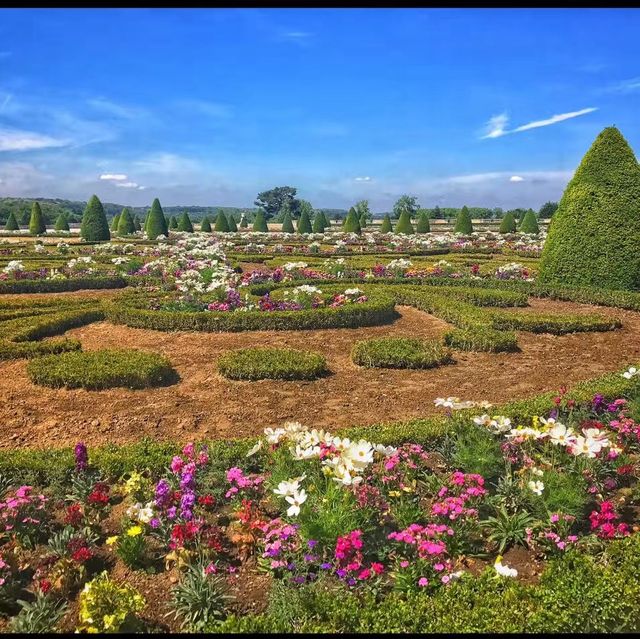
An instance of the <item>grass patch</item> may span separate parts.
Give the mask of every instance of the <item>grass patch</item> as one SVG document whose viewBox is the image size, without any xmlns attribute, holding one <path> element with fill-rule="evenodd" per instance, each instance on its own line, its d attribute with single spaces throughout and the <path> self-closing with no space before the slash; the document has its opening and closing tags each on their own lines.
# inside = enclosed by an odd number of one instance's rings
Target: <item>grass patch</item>
<svg viewBox="0 0 640 639">
<path fill-rule="evenodd" d="M 439 341 L 400 337 L 363 340 L 356 342 L 353 347 L 351 354 L 352 361 L 359 366 L 368 367 L 418 369 L 426 369 L 436 367 L 440 365 L 454 363 L 450 350 Z"/>
<path fill-rule="evenodd" d="M 254 380 L 267 379 L 290 380 L 309 380 L 318 378 L 328 372 L 325 358 L 320 353 L 290 349 L 266 348 L 245 348 L 226 353 L 218 361 L 218 369 L 221 375 L 231 380 Z"/>
</svg>

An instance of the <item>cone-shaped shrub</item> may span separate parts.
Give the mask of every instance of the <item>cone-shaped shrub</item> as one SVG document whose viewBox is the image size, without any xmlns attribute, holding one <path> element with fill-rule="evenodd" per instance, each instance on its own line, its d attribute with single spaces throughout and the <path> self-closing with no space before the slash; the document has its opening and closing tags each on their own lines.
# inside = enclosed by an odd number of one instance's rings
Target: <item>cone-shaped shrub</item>
<svg viewBox="0 0 640 639">
<path fill-rule="evenodd" d="M 154 240 L 161 235 L 167 237 L 169 233 L 167 221 L 165 217 L 159 200 L 155 198 L 152 204 L 147 223 L 146 230 L 149 239 Z"/>
<path fill-rule="evenodd" d="M 473 228 L 470 214 L 468 208 L 464 205 L 457 215 L 456 222 L 454 228 L 454 233 L 460 233 L 465 235 L 469 235 L 473 232 Z"/>
<path fill-rule="evenodd" d="M 321 212 L 320 212 L 315 215 L 312 228 L 313 233 L 323 233 L 325 226 L 324 222 L 324 218 Z"/>
<path fill-rule="evenodd" d="M 329 219 L 323 210 L 320 214 L 322 216 L 323 222 L 324 230 L 332 228 L 331 227 L 331 223 Z"/>
<path fill-rule="evenodd" d="M 109 241 L 111 237 L 107 220 L 102 204 L 96 195 L 93 195 L 88 202 L 83 215 L 80 232 L 81 237 L 86 241 L 92 242 Z"/>
<path fill-rule="evenodd" d="M 19 226 L 13 211 L 11 211 L 9 215 L 5 226 L 5 230 L 10 231 L 19 230 Z"/>
<path fill-rule="evenodd" d="M 228 218 L 228 223 L 229 231 L 232 232 L 237 232 L 238 230 L 237 224 L 234 217 L 232 213 L 231 212 Z"/>
<path fill-rule="evenodd" d="M 140 220 L 137 214 L 134 217 L 134 224 L 135 230 L 136 232 L 141 231 L 141 225 Z"/>
<path fill-rule="evenodd" d="M 522 233 L 534 234 L 538 234 L 540 231 L 538 224 L 537 218 L 535 214 L 531 209 L 525 215 L 521 224 L 520 229 Z"/>
<path fill-rule="evenodd" d="M 145 218 L 143 226 L 144 232 L 147 233 L 148 225 L 150 214 L 150 210 L 148 210 L 146 215 Z"/>
<path fill-rule="evenodd" d="M 366 228 L 367 224 L 367 219 L 365 214 L 364 213 L 360 216 L 359 221 L 360 225 L 361 229 L 362 229 Z"/>
<path fill-rule="evenodd" d="M 567 186 L 555 214 L 542 252 L 539 275 L 540 281 L 545 284 L 560 284 L 615 289 L 640 289 L 640 167 L 632 150 L 618 129 L 614 127 L 607 127 L 598 136 L 582 160 L 574 176 Z"/>
<path fill-rule="evenodd" d="M 46 227 L 44 217 L 41 210 L 40 206 L 38 202 L 33 202 L 30 220 L 29 225 L 29 230 L 32 235 L 43 235 L 46 231 Z"/>
<path fill-rule="evenodd" d="M 499 233 L 503 234 L 514 233 L 516 232 L 516 222 L 513 213 L 507 212 L 501 221 L 499 229 Z"/>
<path fill-rule="evenodd" d="M 429 219 L 426 213 L 422 212 L 419 217 L 416 227 L 416 233 L 422 234 L 431 232 Z"/>
<path fill-rule="evenodd" d="M 169 220 L 168 225 L 169 230 L 172 230 L 177 231 L 178 229 L 178 222 L 175 216 L 172 215 Z"/>
<path fill-rule="evenodd" d="M 192 233 L 194 232 L 193 226 L 187 212 L 185 211 L 180 218 L 178 222 L 178 231 Z"/>
<path fill-rule="evenodd" d="M 120 214 L 119 219 L 118 227 L 117 231 L 120 236 L 132 235 L 135 231 L 135 227 L 133 218 L 129 209 L 125 207 Z"/>
<path fill-rule="evenodd" d="M 201 222 L 200 227 L 200 231 L 202 232 L 206 232 L 208 233 L 212 231 L 210 221 L 208 217 L 204 216 Z"/>
<path fill-rule="evenodd" d="M 359 219 L 355 210 L 352 206 L 348 212 L 347 216 L 343 225 L 343 231 L 347 232 L 361 234 L 361 229 Z"/>
<path fill-rule="evenodd" d="M 61 213 L 56 220 L 54 227 L 55 231 L 69 231 L 70 229 L 65 213 Z"/>
<path fill-rule="evenodd" d="M 390 217 L 387 213 L 383 219 L 383 221 L 381 227 L 381 233 L 389 233 L 393 232 L 393 229 Z"/>
<path fill-rule="evenodd" d="M 220 211 L 216 219 L 214 230 L 217 232 L 229 232 L 228 221 L 223 211 Z"/>
<path fill-rule="evenodd" d="M 240 228 L 248 228 L 248 222 L 246 216 L 246 215 L 243 214 L 240 221 Z"/>
<path fill-rule="evenodd" d="M 117 233 L 120 216 L 122 214 L 118 213 L 113 217 L 110 229 L 112 233 Z"/>
<path fill-rule="evenodd" d="M 269 231 L 267 223 L 265 219 L 262 211 L 258 211 L 254 220 L 253 227 L 253 231 L 258 232 L 267 232 Z"/>
<path fill-rule="evenodd" d="M 285 233 L 294 233 L 295 231 L 289 211 L 286 211 L 283 217 L 281 232 Z"/>
<path fill-rule="evenodd" d="M 403 211 L 400 215 L 396 228 L 395 232 L 399 234 L 415 234 L 414 228 L 411 222 L 410 213 L 407 211 Z"/>
<path fill-rule="evenodd" d="M 309 218 L 308 214 L 305 209 L 302 213 L 298 221 L 297 226 L 297 232 L 300 234 L 308 234 L 312 232 L 312 227 Z"/>
</svg>

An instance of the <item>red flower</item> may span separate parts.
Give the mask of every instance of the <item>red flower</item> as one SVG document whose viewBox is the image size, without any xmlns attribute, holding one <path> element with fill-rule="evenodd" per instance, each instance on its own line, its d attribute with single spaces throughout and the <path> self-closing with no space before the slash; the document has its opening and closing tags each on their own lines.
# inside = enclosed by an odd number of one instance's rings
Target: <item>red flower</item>
<svg viewBox="0 0 640 639">
<path fill-rule="evenodd" d="M 93 554 L 89 548 L 85 546 L 79 548 L 74 552 L 73 552 L 71 556 L 73 560 L 79 563 L 82 563 L 89 560 L 93 557 Z"/>
<path fill-rule="evenodd" d="M 73 526 L 77 526 L 82 522 L 83 516 L 82 508 L 80 503 L 74 503 L 67 507 L 64 518 L 65 523 Z"/>
<path fill-rule="evenodd" d="M 44 594 L 45 594 L 50 590 L 52 586 L 51 582 L 46 579 L 41 579 L 38 583 L 37 588 Z"/>
<path fill-rule="evenodd" d="M 213 507 L 215 504 L 215 499 L 212 495 L 208 494 L 197 498 L 199 499 L 198 500 L 198 504 L 203 506 L 206 507 Z"/>
<path fill-rule="evenodd" d="M 88 497 L 88 502 L 93 505 L 102 506 L 108 504 L 109 500 L 109 487 L 106 483 L 100 482 L 94 486 L 92 491 Z"/>
</svg>

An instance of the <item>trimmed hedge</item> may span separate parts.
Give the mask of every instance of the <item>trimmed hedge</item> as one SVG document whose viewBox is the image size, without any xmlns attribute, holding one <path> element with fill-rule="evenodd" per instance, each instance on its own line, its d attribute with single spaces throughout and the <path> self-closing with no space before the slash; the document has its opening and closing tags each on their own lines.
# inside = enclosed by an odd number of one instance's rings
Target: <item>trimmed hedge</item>
<svg viewBox="0 0 640 639">
<path fill-rule="evenodd" d="M 445 344 L 453 348 L 458 350 L 480 352 L 514 352 L 519 350 L 517 343 L 517 337 L 515 333 L 511 331 L 496 330 L 485 326 L 475 326 L 464 329 L 455 329 L 448 332 L 444 335 Z"/>
<path fill-rule="evenodd" d="M 9 280 L 0 282 L 0 294 L 49 293 L 85 290 L 112 289 L 123 288 L 127 286 L 127 282 L 124 278 L 117 276 L 112 276 L 108 277 L 95 277 L 43 280 L 36 279 L 32 280 Z"/>
<path fill-rule="evenodd" d="M 58 355 L 49 355 L 32 360 L 27 366 L 27 374 L 33 383 L 54 388 L 83 388 L 89 390 L 100 390 L 115 387 L 125 387 L 133 389 L 141 389 L 175 382 L 178 376 L 167 358 L 157 353 L 134 350 L 107 349 L 98 351 L 65 353 Z"/>
<path fill-rule="evenodd" d="M 218 370 L 221 375 L 232 380 L 255 380 L 268 379 L 291 380 L 312 380 L 324 375 L 328 372 L 326 361 L 323 355 L 314 352 L 291 349 L 269 348 L 245 348 L 226 353 L 218 359 Z"/>
<path fill-rule="evenodd" d="M 620 320 L 599 315 L 568 315 L 532 314 L 509 314 L 505 313 L 499 314 L 497 312 L 492 314 L 492 327 L 498 330 L 519 330 L 537 333 L 549 333 L 558 335 L 579 332 L 603 332 L 619 328 L 623 325 Z"/>
<path fill-rule="evenodd" d="M 464 235 L 470 235 L 473 231 L 472 220 L 468 208 L 465 206 L 463 206 L 457 215 L 455 224 L 454 229 L 454 233 L 460 233 Z"/>
<path fill-rule="evenodd" d="M 357 341 L 354 345 L 351 352 L 351 359 L 355 364 L 365 367 L 395 368 L 412 369 L 424 369 L 433 368 L 441 365 L 454 363 L 451 353 L 439 340 L 425 340 L 414 338 L 400 338 L 386 338 L 363 340 Z"/>
<path fill-rule="evenodd" d="M 88 242 L 96 242 L 109 241 L 111 236 L 105 212 L 102 203 L 96 195 L 92 195 L 85 208 L 82 219 L 80 233 L 81 238 Z"/>
</svg>

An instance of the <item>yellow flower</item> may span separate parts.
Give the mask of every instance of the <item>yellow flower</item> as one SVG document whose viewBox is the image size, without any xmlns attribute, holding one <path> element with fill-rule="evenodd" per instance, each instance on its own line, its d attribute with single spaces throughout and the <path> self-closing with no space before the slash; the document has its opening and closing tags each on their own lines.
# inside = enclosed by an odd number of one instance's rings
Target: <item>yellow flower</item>
<svg viewBox="0 0 640 639">
<path fill-rule="evenodd" d="M 130 527 L 127 531 L 127 536 L 134 537 L 139 535 L 143 532 L 141 527 L 137 525 Z"/>
<path fill-rule="evenodd" d="M 118 538 L 117 534 L 116 536 L 112 536 L 108 538 L 107 537 L 106 544 L 108 545 L 112 545 L 116 543 L 118 539 Z"/>
<path fill-rule="evenodd" d="M 389 491 L 388 495 L 394 497 L 398 497 L 401 495 L 400 491 Z"/>
</svg>

